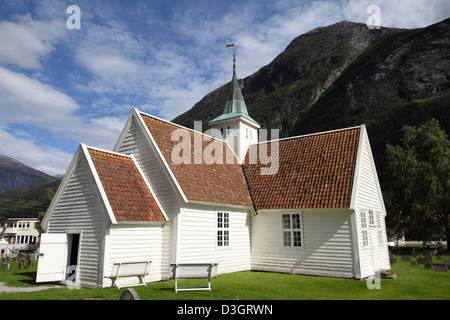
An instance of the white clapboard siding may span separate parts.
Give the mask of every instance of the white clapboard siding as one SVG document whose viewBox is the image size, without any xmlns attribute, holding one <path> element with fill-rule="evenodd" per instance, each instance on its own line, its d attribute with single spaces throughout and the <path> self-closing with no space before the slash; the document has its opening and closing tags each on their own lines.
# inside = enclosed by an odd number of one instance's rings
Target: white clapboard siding
<svg viewBox="0 0 450 320">
<path fill-rule="evenodd" d="M 384 269 L 390 269 L 389 257 L 385 220 L 385 211 L 375 166 L 372 155 L 369 140 L 366 133 L 363 137 L 360 163 L 358 175 L 357 186 L 355 195 L 355 208 L 357 220 L 358 240 L 360 266 L 361 270 L 361 277 L 364 278 L 373 275 L 375 270 Z M 366 212 L 367 230 L 369 243 L 365 247 L 363 244 L 363 231 L 361 223 L 361 212 Z M 379 213 L 381 217 L 381 229 L 383 241 L 379 242 L 378 230 L 379 230 L 377 218 Z M 369 226 L 369 218 L 368 211 L 369 209 L 374 211 L 374 224 Z"/>
<path fill-rule="evenodd" d="M 138 225 L 126 226 L 118 224 L 111 226 L 108 237 L 108 261 L 105 270 L 105 276 L 110 276 L 114 263 L 125 262 L 131 262 L 152 261 L 150 267 L 150 274 L 143 280 L 146 282 L 158 281 L 162 280 L 162 263 L 161 258 L 163 241 L 162 232 L 162 224 L 141 226 Z M 136 277 L 130 281 L 140 282 Z M 109 283 L 105 282 L 105 287 Z"/>
<path fill-rule="evenodd" d="M 355 198 L 355 208 L 372 209 L 376 211 L 384 211 L 383 201 L 379 192 L 378 185 L 379 185 L 375 167 L 372 156 L 368 137 L 365 134 L 362 142 L 361 159 L 359 169 L 356 193 L 354 196 Z"/>
<path fill-rule="evenodd" d="M 172 254 L 172 227 L 175 214 L 178 209 L 176 205 L 174 195 L 164 174 L 158 164 L 156 152 L 149 144 L 147 139 L 144 138 L 144 133 L 142 127 L 138 125 L 137 120 L 132 116 L 129 121 L 131 121 L 129 128 L 120 144 L 116 147 L 116 151 L 125 154 L 132 154 L 137 162 L 150 185 L 155 196 L 158 200 L 169 219 L 169 223 L 164 225 L 163 230 L 163 236 L 164 242 L 162 254 L 163 265 L 167 269 L 162 271 L 164 275 L 169 273 L 169 264 L 173 261 Z"/>
<path fill-rule="evenodd" d="M 92 177 L 87 169 L 87 164 L 84 158 L 80 158 L 75 169 L 60 198 L 52 214 L 48 224 L 48 233 L 63 233 L 76 231 L 81 232 L 79 251 L 79 274 L 81 285 L 89 287 L 89 286 L 96 287 L 101 285 L 101 275 L 98 266 L 102 264 L 103 252 L 103 241 L 104 229 L 103 227 L 105 215 L 103 207 L 99 205 L 96 191 L 94 186 Z"/>
<path fill-rule="evenodd" d="M 350 278 L 354 276 L 352 253 L 351 228 L 350 224 L 351 210 L 340 211 L 308 210 L 295 212 L 302 214 L 302 247 L 284 247 L 282 241 L 282 213 L 279 209 L 272 211 L 262 211 L 252 218 L 252 270 L 270 271 L 297 274 L 319 275 Z M 284 213 L 294 213 L 290 210 Z"/>
<path fill-rule="evenodd" d="M 178 263 L 218 263 L 218 272 L 223 273 L 250 270 L 250 224 L 249 213 L 245 210 L 232 210 L 218 207 L 198 206 L 183 207 L 179 216 L 178 229 Z M 227 247 L 221 247 L 217 246 L 217 211 L 229 213 L 229 227 L 230 245 Z"/>
</svg>

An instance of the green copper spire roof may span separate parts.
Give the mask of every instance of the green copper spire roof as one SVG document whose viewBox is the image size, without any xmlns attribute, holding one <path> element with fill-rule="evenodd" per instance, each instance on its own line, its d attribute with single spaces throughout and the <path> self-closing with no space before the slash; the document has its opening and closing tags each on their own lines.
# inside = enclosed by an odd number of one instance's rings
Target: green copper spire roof
<svg viewBox="0 0 450 320">
<path fill-rule="evenodd" d="M 249 116 L 243 96 L 240 87 L 236 74 L 236 70 L 235 63 L 233 63 L 233 75 L 227 98 L 223 112 L 220 116 L 210 121 L 209 124 L 237 117 L 242 117 L 258 125 L 259 125 L 256 121 Z M 232 60 L 235 61 L 235 59 Z"/>
</svg>

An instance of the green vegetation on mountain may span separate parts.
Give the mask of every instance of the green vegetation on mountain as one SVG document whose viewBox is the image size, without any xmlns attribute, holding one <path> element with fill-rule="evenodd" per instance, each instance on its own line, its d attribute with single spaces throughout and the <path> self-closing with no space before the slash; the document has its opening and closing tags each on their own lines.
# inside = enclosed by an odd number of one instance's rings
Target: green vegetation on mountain
<svg viewBox="0 0 450 320">
<path fill-rule="evenodd" d="M 15 217 L 19 218 L 24 217 L 37 218 L 40 212 L 45 212 L 47 209 L 61 181 L 56 181 L 48 184 L 38 185 L 30 185 L 24 186 L 1 193 L 0 194 L 0 221 L 7 220 L 5 219 Z"/>
</svg>

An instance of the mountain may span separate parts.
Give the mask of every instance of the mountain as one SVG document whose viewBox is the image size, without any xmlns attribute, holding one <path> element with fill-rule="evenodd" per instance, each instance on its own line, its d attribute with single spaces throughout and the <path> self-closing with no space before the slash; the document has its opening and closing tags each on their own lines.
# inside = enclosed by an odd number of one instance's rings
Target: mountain
<svg viewBox="0 0 450 320">
<path fill-rule="evenodd" d="M 53 182 L 58 181 L 58 178 L 54 177 L 35 169 L 29 167 L 16 160 L 9 157 L 0 155 L 0 193 L 23 186 L 35 184 L 47 184 Z"/>
<path fill-rule="evenodd" d="M 418 125 L 432 118 L 438 119 L 446 132 L 450 132 L 450 18 L 425 28 L 411 29 L 400 29 L 394 28 L 368 29 L 365 24 L 345 22 L 315 29 L 296 38 L 270 63 L 251 75 L 240 81 L 249 114 L 266 129 L 275 128 L 280 129 L 280 137 L 284 137 L 336 129 L 363 124 L 367 127 L 375 159 L 382 183 L 386 180 L 383 175 L 385 164 L 384 155 L 386 142 L 398 143 L 403 125 Z M 226 98 L 228 83 L 208 94 L 188 111 L 172 120 L 176 123 L 192 128 L 195 120 L 202 120 L 205 129 L 208 121 L 221 114 Z"/>
<path fill-rule="evenodd" d="M 61 182 L 60 180 L 49 183 L 36 185 L 37 184 L 31 184 L 6 191 L 0 194 L 0 221 L 4 221 L 8 218 L 20 218 L 29 217 L 36 218 L 40 212 L 45 212 L 47 209 L 57 189 Z"/>
</svg>

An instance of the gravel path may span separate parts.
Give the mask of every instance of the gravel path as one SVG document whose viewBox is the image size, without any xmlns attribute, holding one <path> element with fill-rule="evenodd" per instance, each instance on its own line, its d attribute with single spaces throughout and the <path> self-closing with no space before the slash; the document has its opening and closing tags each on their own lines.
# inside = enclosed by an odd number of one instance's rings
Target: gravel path
<svg viewBox="0 0 450 320">
<path fill-rule="evenodd" d="M 29 287 L 12 287 L 6 286 L 4 282 L 0 282 L 0 293 L 13 292 L 30 292 L 43 290 L 63 287 L 61 286 L 56 285 L 54 286 L 49 286 Z"/>
</svg>

